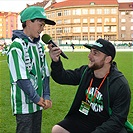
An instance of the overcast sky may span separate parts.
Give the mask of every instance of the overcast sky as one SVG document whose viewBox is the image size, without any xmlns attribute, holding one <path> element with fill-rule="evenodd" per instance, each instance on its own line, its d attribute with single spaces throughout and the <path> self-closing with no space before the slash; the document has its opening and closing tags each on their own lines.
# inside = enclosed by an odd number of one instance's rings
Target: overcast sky
<svg viewBox="0 0 133 133">
<path fill-rule="evenodd" d="M 41 2 L 44 0 L 0 0 L 0 11 L 6 11 L 19 12 L 23 10 L 26 6 L 26 4 L 33 4 L 37 2 Z M 120 2 L 133 2 L 133 0 L 117 0 Z M 56 2 L 59 2 L 64 0 L 56 0 Z"/>
</svg>

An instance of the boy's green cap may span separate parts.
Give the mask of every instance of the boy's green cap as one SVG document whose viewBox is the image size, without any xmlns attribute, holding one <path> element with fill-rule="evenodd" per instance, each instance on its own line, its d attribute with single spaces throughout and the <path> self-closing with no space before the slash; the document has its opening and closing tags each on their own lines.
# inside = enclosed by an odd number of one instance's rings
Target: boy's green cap
<svg viewBox="0 0 133 133">
<path fill-rule="evenodd" d="M 45 23 L 51 25 L 55 25 L 56 23 L 54 21 L 47 19 L 45 11 L 43 7 L 37 6 L 31 6 L 23 10 L 20 14 L 20 18 L 21 22 L 24 22 L 28 20 L 36 19 L 37 18 L 44 19 Z"/>
</svg>

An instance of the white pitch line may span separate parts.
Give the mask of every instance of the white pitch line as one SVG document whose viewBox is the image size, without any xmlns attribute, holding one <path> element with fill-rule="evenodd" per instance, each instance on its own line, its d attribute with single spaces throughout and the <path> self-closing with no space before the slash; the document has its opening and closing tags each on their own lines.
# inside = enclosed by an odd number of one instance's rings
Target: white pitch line
<svg viewBox="0 0 133 133">
<path fill-rule="evenodd" d="M 7 62 L 7 60 L 3 60 L 1 61 L 0 62 Z"/>
</svg>

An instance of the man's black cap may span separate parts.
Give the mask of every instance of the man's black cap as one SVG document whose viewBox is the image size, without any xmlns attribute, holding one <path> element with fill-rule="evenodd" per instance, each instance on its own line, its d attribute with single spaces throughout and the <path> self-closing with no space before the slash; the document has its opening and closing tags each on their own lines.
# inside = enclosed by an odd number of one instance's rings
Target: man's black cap
<svg viewBox="0 0 133 133">
<path fill-rule="evenodd" d="M 99 39 L 93 44 L 85 44 L 84 46 L 90 49 L 93 48 L 98 50 L 106 54 L 107 55 L 112 57 L 112 61 L 114 59 L 116 52 L 116 50 L 113 44 L 110 42 L 106 40 L 99 38 L 101 39 Z"/>
</svg>

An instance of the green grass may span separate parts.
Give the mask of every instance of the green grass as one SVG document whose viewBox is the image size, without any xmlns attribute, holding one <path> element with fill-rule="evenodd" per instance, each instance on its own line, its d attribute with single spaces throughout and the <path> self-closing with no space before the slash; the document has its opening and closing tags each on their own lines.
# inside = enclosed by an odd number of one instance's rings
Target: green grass
<svg viewBox="0 0 133 133">
<path fill-rule="evenodd" d="M 57 84 L 51 79 L 50 83 L 51 89 L 51 98 L 53 102 L 53 107 L 50 109 L 43 111 L 42 129 L 42 133 L 51 133 L 51 129 L 53 125 L 54 125 L 61 120 L 62 120 L 68 111 L 74 98 L 76 92 L 77 86 L 69 86 L 65 85 L 65 86 Z M 15 118 L 12 114 L 11 106 L 10 101 L 10 89 L 9 76 L 9 72 L 6 60 L 6 56 L 0 56 L 0 132 L 3 133 L 15 133 L 15 129 L 16 125 Z M 133 92 L 133 64 L 132 66 L 133 60 L 133 52 L 118 52 L 116 56 L 115 61 L 119 64 L 117 64 L 120 71 L 122 71 L 125 76 L 129 82 L 130 87 L 132 92 Z M 66 54 L 69 58 L 68 60 L 62 58 L 63 63 L 65 68 L 70 69 L 68 68 L 73 69 L 80 66 L 84 64 L 88 64 L 88 57 L 87 59 L 88 53 L 86 52 L 65 52 Z M 129 116 L 128 120 L 133 123 L 133 112 L 131 109 L 133 109 L 133 98 L 132 98 L 131 102 L 131 106 L 129 114 Z M 47 56 L 48 64 L 50 65 L 51 60 L 47 52 Z M 133 97 L 133 93 L 132 96 Z"/>
</svg>

